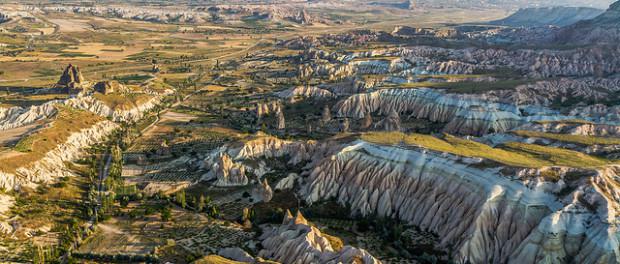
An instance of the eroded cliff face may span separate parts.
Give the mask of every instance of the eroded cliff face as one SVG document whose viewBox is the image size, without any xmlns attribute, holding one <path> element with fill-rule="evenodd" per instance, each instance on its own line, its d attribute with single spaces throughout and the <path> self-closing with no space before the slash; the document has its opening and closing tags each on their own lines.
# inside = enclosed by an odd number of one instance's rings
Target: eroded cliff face
<svg viewBox="0 0 620 264">
<path fill-rule="evenodd" d="M 68 99 L 63 103 L 75 108 L 82 109 L 92 112 L 105 117 L 110 117 L 114 122 L 131 121 L 136 121 L 140 119 L 144 116 L 144 113 L 158 106 L 161 102 L 161 98 L 157 96 L 152 98 L 144 103 L 133 107 L 129 109 L 113 109 L 91 96 L 79 96 L 79 97 Z"/>
<path fill-rule="evenodd" d="M 490 91 L 485 94 L 502 100 L 520 105 L 534 105 L 549 106 L 555 103 L 572 105 L 585 100 L 587 102 L 606 102 L 610 100 L 614 100 L 615 95 L 620 89 L 620 79 L 614 78 L 607 79 L 605 78 L 584 78 L 576 79 L 562 78 L 557 80 L 541 81 L 531 84 L 517 86 L 514 90 L 510 90 Z"/>
<path fill-rule="evenodd" d="M 23 108 L 18 106 L 9 108 L 4 108 L 0 107 L 0 131 L 20 127 L 34 123 L 51 117 L 57 113 L 57 111 L 54 105 L 59 104 L 70 106 L 74 108 L 86 110 L 97 114 L 101 116 L 108 117 L 117 122 L 122 121 L 136 121 L 143 117 L 144 113 L 155 107 L 161 103 L 160 97 L 154 97 L 148 101 L 142 104 L 129 109 L 112 109 L 100 101 L 91 96 L 80 96 L 64 100 L 54 100 L 40 105 Z"/>
<path fill-rule="evenodd" d="M 27 108 L 23 108 L 18 106 L 8 108 L 4 108 L 0 107 L 0 131 L 20 127 L 34 123 L 38 121 L 46 119 L 51 117 L 57 113 L 57 109 L 53 105 L 59 101 L 54 101 L 42 105 L 36 106 L 32 106 Z"/>
<path fill-rule="evenodd" d="M 309 160 L 321 158 L 328 150 L 328 144 L 320 144 L 315 141 L 289 141 L 270 136 L 258 135 L 257 137 L 246 142 L 241 145 L 226 145 L 210 153 L 204 161 L 203 167 L 209 171 L 201 178 L 206 181 L 216 179 L 214 184 L 218 186 L 232 186 L 247 185 L 251 179 L 247 177 L 246 172 L 251 172 L 259 178 L 270 170 L 265 162 L 250 162 L 253 160 L 284 157 L 288 157 L 288 165 L 296 165 Z"/>
<path fill-rule="evenodd" d="M 335 98 L 337 96 L 328 90 L 317 87 L 305 86 L 299 86 L 297 87 L 293 87 L 289 89 L 276 93 L 278 97 L 285 99 L 293 103 L 299 100 L 304 98 L 323 99 Z"/>
<path fill-rule="evenodd" d="M 21 186 L 36 186 L 36 184 L 43 182 L 50 182 L 58 178 L 71 175 L 64 163 L 75 160 L 81 155 L 84 148 L 91 145 L 102 141 L 114 130 L 119 126 L 109 121 L 102 121 L 87 129 L 84 129 L 71 135 L 65 142 L 58 145 L 57 147 L 45 154 L 43 158 L 37 161 L 32 164 L 17 168 L 15 172 L 0 172 L 0 189 L 7 190 L 17 189 Z"/>
<path fill-rule="evenodd" d="M 513 105 L 484 101 L 485 97 L 467 95 L 447 94 L 430 89 L 392 89 L 354 95 L 344 100 L 339 106 L 337 112 L 338 116 L 345 117 L 363 118 L 368 114 L 374 113 L 388 115 L 392 112 L 407 114 L 414 118 L 425 119 L 435 122 L 450 122 L 445 128 L 446 132 L 451 133 L 480 135 L 492 132 L 503 132 L 513 128 L 521 123 L 520 111 Z"/>
<path fill-rule="evenodd" d="M 477 263 L 538 263 L 542 261 L 561 262 L 572 259 L 580 263 L 619 263 L 618 242 L 616 227 L 616 213 L 620 196 L 616 189 L 618 168 L 597 169 L 591 176 L 575 179 L 563 175 L 557 183 L 550 183 L 537 179 L 541 173 L 537 170 L 513 170 L 515 175 L 505 175 L 501 167 L 472 166 L 480 161 L 415 148 L 405 149 L 396 147 L 376 145 L 361 141 L 357 141 L 343 147 L 331 156 L 310 165 L 312 169 L 306 172 L 300 195 L 309 203 L 334 198 L 343 205 L 350 205 L 353 214 L 386 216 L 403 220 L 439 235 L 443 247 L 452 249 L 456 258 Z M 557 191 L 567 184 L 575 188 L 569 195 Z"/>
<path fill-rule="evenodd" d="M 288 210 L 283 221 L 282 225 L 274 227 L 266 227 L 260 238 L 263 249 L 259 252 L 259 256 L 269 259 L 273 259 L 282 263 L 296 263 L 303 264 L 324 263 L 328 264 L 345 263 L 381 264 L 381 262 L 364 250 L 350 246 L 346 246 L 338 250 L 334 249 L 327 238 L 323 235 L 319 229 L 309 224 L 307 220 L 298 212 L 294 218 Z"/>
</svg>

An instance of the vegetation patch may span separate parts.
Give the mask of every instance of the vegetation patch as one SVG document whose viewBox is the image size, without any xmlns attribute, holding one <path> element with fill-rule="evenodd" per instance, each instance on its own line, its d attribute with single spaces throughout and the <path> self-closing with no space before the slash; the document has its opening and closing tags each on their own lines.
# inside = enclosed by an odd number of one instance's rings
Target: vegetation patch
<svg viewBox="0 0 620 264">
<path fill-rule="evenodd" d="M 109 107 L 114 110 L 127 110 L 138 106 L 152 99 L 153 97 L 152 95 L 144 94 L 122 94 L 118 93 L 108 94 L 105 95 L 100 93 L 95 93 L 94 96 L 96 99 L 102 102 Z"/>
<path fill-rule="evenodd" d="M 505 165 L 517 167 L 538 168 L 549 166 L 561 166 L 581 168 L 584 167 L 594 167 L 606 165 L 610 163 L 610 161 L 598 158 L 575 151 L 552 147 L 542 146 L 531 144 L 512 142 L 508 143 L 496 148 L 477 142 L 456 137 L 447 134 L 440 138 L 429 135 L 417 134 L 406 134 L 398 132 L 372 132 L 361 135 L 361 139 L 373 143 L 387 145 L 403 144 L 406 145 L 414 145 L 440 152 L 445 152 L 466 157 L 478 157 L 494 161 Z"/>
<path fill-rule="evenodd" d="M 586 145 L 620 145 L 620 138 L 602 137 L 592 136 L 576 135 L 566 134 L 550 133 L 535 131 L 528 131 L 520 130 L 512 132 L 513 134 L 524 137 L 531 137 L 542 138 L 560 141 L 579 144 Z"/>
<path fill-rule="evenodd" d="M 103 118 L 87 111 L 79 110 L 64 106 L 58 105 L 56 107 L 58 111 L 54 119 L 49 126 L 36 132 L 24 138 L 17 143 L 16 150 L 24 152 L 18 155 L 13 155 L 0 159 L 0 171 L 12 173 L 19 167 L 27 166 L 44 157 L 46 153 L 52 150 L 67 140 L 71 134 L 90 127 L 100 121 L 104 120 Z"/>
</svg>

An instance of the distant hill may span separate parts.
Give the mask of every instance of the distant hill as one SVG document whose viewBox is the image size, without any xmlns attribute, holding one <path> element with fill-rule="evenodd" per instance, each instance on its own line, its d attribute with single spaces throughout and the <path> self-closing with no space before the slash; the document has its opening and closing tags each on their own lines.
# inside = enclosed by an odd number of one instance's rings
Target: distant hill
<svg viewBox="0 0 620 264">
<path fill-rule="evenodd" d="M 540 8 L 527 8 L 521 9 L 509 16 L 503 19 L 491 22 L 491 24 L 517 27 L 522 26 L 528 27 L 535 26 L 545 26 L 549 25 L 560 26 L 567 26 L 582 20 L 592 19 L 603 13 L 605 10 L 583 7 L 544 7 Z"/>
<path fill-rule="evenodd" d="M 617 1 L 609 7 L 609 9 L 600 15 L 590 20 L 584 20 L 563 28 L 558 32 L 554 39 L 554 42 L 564 44 L 613 44 L 617 45 L 620 41 L 620 1 Z"/>
</svg>

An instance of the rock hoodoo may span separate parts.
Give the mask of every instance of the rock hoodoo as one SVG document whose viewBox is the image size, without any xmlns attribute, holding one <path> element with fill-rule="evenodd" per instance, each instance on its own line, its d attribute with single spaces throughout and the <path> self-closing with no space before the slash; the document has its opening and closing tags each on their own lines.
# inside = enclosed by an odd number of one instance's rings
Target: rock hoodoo
<svg viewBox="0 0 620 264">
<path fill-rule="evenodd" d="M 355 261 L 361 261 L 361 264 L 380 264 L 381 262 L 364 250 L 350 246 L 346 246 L 339 250 L 334 249 L 330 242 L 320 230 L 310 224 L 299 211 L 294 218 L 288 210 L 283 220 L 282 225 L 273 227 L 267 227 L 260 238 L 263 249 L 259 252 L 259 256 L 285 263 L 311 264 L 318 263 L 334 264 L 339 263 L 360 263 Z"/>
<path fill-rule="evenodd" d="M 64 70 L 58 82 L 57 81 L 57 86 L 62 87 L 73 89 L 81 88 L 85 81 L 78 66 L 70 64 L 64 69 Z"/>
</svg>

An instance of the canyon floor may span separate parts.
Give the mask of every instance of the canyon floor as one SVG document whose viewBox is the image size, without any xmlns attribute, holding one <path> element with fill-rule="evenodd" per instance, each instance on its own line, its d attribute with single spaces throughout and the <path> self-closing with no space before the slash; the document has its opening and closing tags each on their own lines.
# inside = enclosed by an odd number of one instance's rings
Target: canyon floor
<svg viewBox="0 0 620 264">
<path fill-rule="evenodd" d="M 357 1 L 319 1 L 198 3 L 175 1 L 100 3 L 19 2 L 0 4 L 0 263 L 572 263 L 620 263 L 619 236 L 616 213 L 620 208 L 620 35 L 620 2 L 606 9 L 563 7 L 536 7 L 481 3 L 417 1 L 399 2 L 384 0 L 370 3 Z"/>
</svg>

